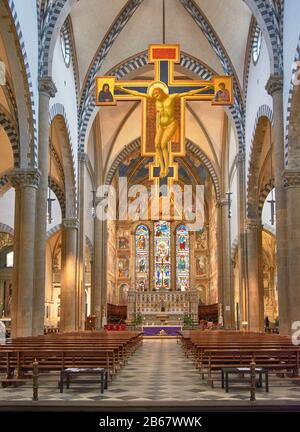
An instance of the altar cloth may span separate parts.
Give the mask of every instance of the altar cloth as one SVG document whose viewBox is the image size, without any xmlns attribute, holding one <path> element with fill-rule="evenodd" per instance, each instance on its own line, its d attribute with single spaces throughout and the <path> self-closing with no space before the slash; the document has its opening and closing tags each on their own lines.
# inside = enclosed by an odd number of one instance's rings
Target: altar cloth
<svg viewBox="0 0 300 432">
<path fill-rule="evenodd" d="M 160 332 L 163 330 L 166 334 L 166 336 L 177 336 L 179 330 L 180 332 L 182 328 L 181 326 L 170 326 L 164 325 L 158 326 L 160 325 L 154 326 L 143 326 L 142 331 L 143 329 L 144 336 L 160 336 Z"/>
</svg>

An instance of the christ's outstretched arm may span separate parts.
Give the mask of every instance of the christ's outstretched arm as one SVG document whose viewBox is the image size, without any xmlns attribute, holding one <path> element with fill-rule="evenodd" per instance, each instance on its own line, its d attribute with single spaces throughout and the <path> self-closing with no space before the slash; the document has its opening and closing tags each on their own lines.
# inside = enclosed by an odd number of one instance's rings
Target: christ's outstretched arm
<svg viewBox="0 0 300 432">
<path fill-rule="evenodd" d="M 196 95 L 209 89 L 214 89 L 214 86 L 211 84 L 210 84 L 198 89 L 192 90 L 188 92 L 180 93 L 178 93 L 172 94 L 172 97 L 186 97 Z"/>
<path fill-rule="evenodd" d="M 131 95 L 134 96 L 142 97 L 147 98 L 152 98 L 146 93 L 142 93 L 134 90 L 130 90 L 126 88 L 125 88 L 118 84 L 115 84 L 115 89 L 122 91 Z"/>
</svg>

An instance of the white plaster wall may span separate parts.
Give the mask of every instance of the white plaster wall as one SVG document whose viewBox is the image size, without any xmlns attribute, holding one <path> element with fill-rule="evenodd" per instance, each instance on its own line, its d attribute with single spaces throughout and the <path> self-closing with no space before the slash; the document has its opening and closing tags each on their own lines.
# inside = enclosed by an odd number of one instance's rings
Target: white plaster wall
<svg viewBox="0 0 300 432">
<path fill-rule="evenodd" d="M 85 220 L 85 234 L 93 243 L 94 233 L 94 228 L 93 230 L 94 225 L 92 215 L 92 194 L 91 192 L 93 188 L 92 187 L 92 183 L 89 176 L 89 175 L 86 169 L 86 173 L 85 190 L 84 192 L 85 196 L 85 216 L 84 214 Z"/>
<path fill-rule="evenodd" d="M 238 148 L 236 139 L 235 132 L 232 125 L 230 127 L 228 140 L 229 144 L 228 159 L 228 161 L 229 173 L 231 170 L 237 154 Z"/>
<path fill-rule="evenodd" d="M 38 104 L 38 38 L 37 17 L 36 0 L 14 0 L 15 7 L 23 37 L 28 60 L 28 63 L 30 71 L 33 87 L 33 94 L 36 112 L 37 116 Z M 38 123 L 37 126 L 38 129 Z"/>
<path fill-rule="evenodd" d="M 300 14 L 300 0 L 285 0 L 284 11 L 284 32 L 283 36 L 284 54 L 284 118 L 286 121 L 287 106 L 290 86 L 292 75 L 292 65 L 296 52 L 297 45 L 299 41 L 300 35 L 300 24 L 299 20 Z"/>
<path fill-rule="evenodd" d="M 9 226 L 14 229 L 14 218 L 15 196 L 15 190 L 14 188 L 10 188 L 1 198 L 0 196 L 0 223 L 3 223 Z"/>
<path fill-rule="evenodd" d="M 272 190 L 267 197 L 264 204 L 262 214 L 262 221 L 263 225 L 270 226 L 274 229 L 276 228 L 276 220 L 274 225 L 271 224 L 271 205 L 267 202 L 272 199 Z M 276 200 L 275 197 L 275 189 L 273 192 L 273 199 Z"/>
<path fill-rule="evenodd" d="M 75 171 L 77 177 L 77 136 L 78 132 L 77 125 L 77 112 L 76 97 L 74 73 L 71 61 L 70 67 L 66 67 L 63 57 L 60 42 L 60 38 L 58 38 L 55 47 L 53 56 L 53 68 L 52 72 L 53 80 L 57 88 L 57 92 L 55 98 L 51 99 L 51 106 L 57 103 L 61 104 L 64 106 L 70 131 L 71 139 L 71 143 L 75 160 Z"/>
<path fill-rule="evenodd" d="M 263 38 L 260 56 L 256 65 L 255 66 L 251 58 L 248 85 L 246 107 L 246 131 L 245 135 L 246 139 L 246 174 L 248 170 L 249 158 L 249 152 L 250 150 L 255 122 L 258 110 L 261 105 L 267 105 L 272 109 L 273 105 L 271 95 L 270 97 L 265 89 L 265 86 L 270 76 L 270 66 L 269 57 L 266 44 L 264 38 Z"/>
<path fill-rule="evenodd" d="M 60 205 L 58 201 L 56 196 L 52 190 L 51 193 L 51 198 L 56 200 L 52 202 L 52 216 L 53 220 L 51 224 L 48 223 L 48 220 L 47 223 L 47 232 L 51 229 L 58 225 L 62 223 L 62 215 Z M 48 190 L 48 195 L 49 193 L 49 188 Z"/>
<path fill-rule="evenodd" d="M 233 243 L 236 238 L 238 234 L 238 213 L 237 192 L 237 174 L 236 170 L 235 170 L 232 177 L 230 185 L 230 192 L 232 192 L 231 199 L 232 200 L 231 205 L 231 219 L 230 224 L 231 224 L 230 228 L 231 234 L 231 244 Z"/>
</svg>

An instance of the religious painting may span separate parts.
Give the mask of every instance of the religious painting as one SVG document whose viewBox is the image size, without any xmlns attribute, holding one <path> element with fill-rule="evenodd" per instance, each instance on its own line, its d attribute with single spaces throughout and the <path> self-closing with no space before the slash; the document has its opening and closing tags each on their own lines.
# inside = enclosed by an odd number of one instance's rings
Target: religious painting
<svg viewBox="0 0 300 432">
<path fill-rule="evenodd" d="M 136 286 L 138 290 L 143 291 L 150 289 L 149 288 L 149 230 L 147 226 L 143 225 L 139 225 L 136 230 L 135 236 L 136 256 Z"/>
<path fill-rule="evenodd" d="M 200 250 L 203 251 L 207 249 L 208 245 L 208 240 L 207 231 L 204 227 L 203 229 L 197 232 L 196 235 L 196 250 Z"/>
<path fill-rule="evenodd" d="M 141 101 L 142 109 L 142 133 L 141 156 L 154 158 L 149 165 L 149 179 L 154 181 L 156 185 L 166 184 L 170 187 L 173 181 L 178 179 L 178 164 L 173 158 L 178 157 L 184 157 L 186 153 L 185 146 L 185 105 L 187 100 L 196 100 L 211 101 L 216 105 L 230 105 L 232 101 L 232 77 L 228 76 L 217 77 L 213 80 L 194 80 L 174 79 L 174 65 L 180 63 L 180 48 L 178 44 L 153 44 L 149 46 L 148 55 L 149 63 L 154 64 L 154 80 L 137 80 L 129 81 L 117 80 L 110 85 L 113 90 L 113 101 Z M 107 77 L 97 77 L 97 104 L 101 105 L 100 101 L 104 97 L 104 105 L 112 103 L 101 94 L 109 92 Z"/>
<path fill-rule="evenodd" d="M 116 102 L 114 94 L 115 84 L 115 77 L 103 76 L 105 77 L 100 76 L 96 78 L 96 105 L 99 106 L 109 106 L 116 105 Z"/>
<path fill-rule="evenodd" d="M 171 277 L 171 261 L 170 257 L 171 237 L 170 223 L 163 221 L 154 223 L 154 231 L 155 235 L 154 240 L 154 259 L 155 263 L 154 268 L 154 289 L 158 290 L 163 289 L 170 289 Z"/>
<path fill-rule="evenodd" d="M 176 289 L 180 291 L 184 291 L 188 290 L 189 286 L 190 272 L 189 261 L 190 263 L 189 256 L 189 234 L 187 229 L 184 225 L 180 225 L 176 230 Z"/>
<path fill-rule="evenodd" d="M 224 76 L 220 77 L 214 77 L 214 87 L 215 93 L 214 98 L 212 104 L 215 105 L 228 105 L 233 103 L 233 85 L 232 78 L 228 76 Z"/>
<path fill-rule="evenodd" d="M 119 278 L 128 278 L 129 276 L 129 259 L 125 258 L 120 258 L 118 262 L 118 274 Z"/>
<path fill-rule="evenodd" d="M 121 249 L 128 249 L 129 247 L 129 238 L 127 237 L 121 236 L 119 237 L 118 248 Z"/>
<path fill-rule="evenodd" d="M 196 257 L 196 275 L 200 277 L 207 277 L 208 275 L 208 260 L 206 256 L 204 255 L 200 255 Z"/>
</svg>

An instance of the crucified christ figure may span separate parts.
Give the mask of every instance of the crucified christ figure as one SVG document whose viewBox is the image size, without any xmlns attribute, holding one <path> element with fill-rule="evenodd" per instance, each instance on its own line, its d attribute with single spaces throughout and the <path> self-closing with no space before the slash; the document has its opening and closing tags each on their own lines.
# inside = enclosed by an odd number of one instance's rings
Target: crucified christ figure
<svg viewBox="0 0 300 432">
<path fill-rule="evenodd" d="M 170 161 L 168 144 L 177 132 L 179 126 L 175 114 L 175 102 L 177 99 L 198 94 L 212 87 L 212 85 L 208 85 L 199 89 L 188 91 L 190 92 L 167 94 L 162 87 L 154 87 L 153 91 L 145 94 L 137 91 L 125 88 L 118 84 L 115 84 L 115 89 L 123 91 L 131 95 L 155 100 L 156 111 L 157 115 L 157 121 L 155 139 L 155 147 L 157 159 L 160 169 L 160 178 L 163 178 L 167 176 L 169 171 L 169 165 Z"/>
</svg>

